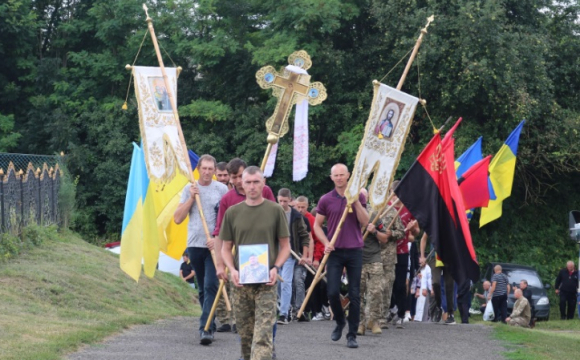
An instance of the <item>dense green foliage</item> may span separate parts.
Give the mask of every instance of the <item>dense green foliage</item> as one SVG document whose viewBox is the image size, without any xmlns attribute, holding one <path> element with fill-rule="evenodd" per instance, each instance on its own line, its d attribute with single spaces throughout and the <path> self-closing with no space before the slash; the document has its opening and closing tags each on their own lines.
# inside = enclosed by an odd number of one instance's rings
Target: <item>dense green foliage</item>
<svg viewBox="0 0 580 360">
<path fill-rule="evenodd" d="M 440 126 L 448 116 L 465 118 L 457 134 L 457 154 L 466 149 L 479 135 L 484 135 L 484 153 L 495 153 L 522 117 L 528 120 L 521 139 L 513 195 L 504 205 L 504 217 L 480 230 L 475 217 L 472 231 L 481 262 L 496 260 L 533 263 L 547 280 L 562 263 L 576 253 L 566 234 L 567 211 L 580 206 L 580 191 L 576 185 L 580 174 L 580 84 L 578 4 L 574 1 L 518 0 L 324 0 L 159 0 L 149 5 L 161 45 L 182 68 L 178 98 L 182 123 L 188 145 L 198 153 L 211 153 L 222 161 L 238 155 L 254 165 L 261 161 L 265 148 L 264 123 L 275 107 L 275 100 L 255 84 L 255 71 L 265 65 L 283 66 L 289 53 L 304 48 L 313 57 L 312 80 L 325 83 L 330 98 L 310 112 L 311 155 L 309 176 L 301 183 L 291 183 L 291 135 L 282 139 L 276 171 L 269 183 L 275 190 L 284 185 L 315 200 L 332 186 L 327 176 L 331 164 L 340 160 L 352 167 L 372 96 L 371 80 L 382 78 L 412 47 L 429 14 L 437 15 L 402 90 L 426 99 L 435 126 Z M 131 150 L 130 142 L 139 140 L 136 106 L 131 93 L 128 112 L 121 111 L 130 75 L 123 66 L 132 62 L 147 29 L 139 0 L 9 0 L 0 5 L 0 58 L 0 150 L 40 153 L 67 152 L 69 170 L 77 181 L 78 210 L 75 225 L 78 231 L 92 236 L 119 235 Z M 401 176 L 430 137 L 432 127 L 424 109 L 418 109 L 399 171 Z M 138 61 L 142 65 L 156 65 L 151 40 L 146 39 Z M 385 83 L 396 85 L 402 71 L 402 64 L 386 77 Z"/>
</svg>

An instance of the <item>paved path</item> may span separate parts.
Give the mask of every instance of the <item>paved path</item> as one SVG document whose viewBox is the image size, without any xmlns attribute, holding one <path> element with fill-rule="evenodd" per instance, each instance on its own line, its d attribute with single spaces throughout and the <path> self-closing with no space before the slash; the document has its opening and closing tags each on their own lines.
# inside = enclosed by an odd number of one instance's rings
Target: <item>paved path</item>
<svg viewBox="0 0 580 360">
<path fill-rule="evenodd" d="M 393 329 L 384 330 L 382 335 L 358 336 L 359 349 L 347 349 L 344 336 L 339 342 L 331 342 L 330 337 L 335 322 L 321 321 L 322 322 L 294 323 L 284 326 L 278 326 L 276 349 L 279 360 L 304 360 L 313 358 L 317 360 L 336 359 L 413 359 L 456 360 L 471 359 L 486 360 L 505 359 L 501 354 L 505 350 L 498 341 L 491 338 L 491 327 L 480 325 L 448 325 L 425 323 L 407 323 L 404 329 Z M 76 353 L 69 356 L 68 360 L 129 360 L 134 359 L 237 360 L 241 354 L 237 335 L 232 333 L 217 333 L 214 343 L 209 346 L 200 346 L 197 332 L 192 329 L 197 328 L 198 318 L 175 318 L 157 322 L 151 325 L 138 326 L 110 338 L 100 344 L 87 347 Z M 429 344 L 436 344 L 429 351 L 424 340 L 429 339 Z"/>
</svg>

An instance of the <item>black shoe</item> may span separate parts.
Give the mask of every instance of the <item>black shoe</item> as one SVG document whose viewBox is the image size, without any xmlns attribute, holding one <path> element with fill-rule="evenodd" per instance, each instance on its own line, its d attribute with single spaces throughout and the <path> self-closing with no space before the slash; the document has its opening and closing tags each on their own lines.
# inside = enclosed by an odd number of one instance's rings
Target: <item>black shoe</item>
<svg viewBox="0 0 580 360">
<path fill-rule="evenodd" d="M 445 322 L 446 325 L 452 325 L 456 324 L 456 322 L 454 318 L 454 315 L 453 314 L 449 314 L 446 321 Z"/>
<path fill-rule="evenodd" d="M 234 333 L 238 333 L 237 328 L 235 323 L 232 327 L 232 332 Z"/>
<path fill-rule="evenodd" d="M 301 317 L 298 318 L 298 322 L 308 322 L 311 320 L 306 316 L 307 315 L 303 313 Z"/>
<path fill-rule="evenodd" d="M 331 335 L 332 342 L 333 341 L 339 341 L 342 336 L 342 332 L 346 324 L 342 324 L 344 325 L 337 325 Z"/>
<path fill-rule="evenodd" d="M 213 341 L 213 335 L 209 332 L 203 331 L 201 335 L 201 339 L 200 342 L 202 345 L 210 345 Z"/>
<path fill-rule="evenodd" d="M 216 332 L 230 332 L 231 330 L 231 326 L 228 324 L 223 324 L 218 328 L 217 328 Z"/>
<path fill-rule="evenodd" d="M 358 344 L 355 337 L 353 336 L 349 336 L 347 340 L 347 347 L 350 348 L 358 348 Z"/>
<path fill-rule="evenodd" d="M 281 315 L 278 320 L 277 323 L 278 324 L 283 325 L 287 325 L 289 323 L 287 317 L 283 315 Z"/>
</svg>

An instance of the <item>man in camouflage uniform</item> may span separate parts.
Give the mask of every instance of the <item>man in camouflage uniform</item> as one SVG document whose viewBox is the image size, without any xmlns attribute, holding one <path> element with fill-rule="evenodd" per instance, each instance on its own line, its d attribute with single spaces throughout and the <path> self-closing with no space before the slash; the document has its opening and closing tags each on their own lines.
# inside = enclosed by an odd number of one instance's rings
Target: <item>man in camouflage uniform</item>
<svg viewBox="0 0 580 360">
<path fill-rule="evenodd" d="M 516 289 L 514 295 L 516 299 L 511 316 L 506 318 L 506 322 L 511 326 L 522 327 L 528 328 L 530 323 L 531 315 L 531 308 L 528 300 L 524 297 L 521 289 Z"/>
<path fill-rule="evenodd" d="M 362 269 L 360 289 L 361 299 L 361 309 L 360 322 L 357 335 L 365 335 L 365 327 L 366 323 L 365 319 L 369 319 L 369 326 L 373 334 L 381 334 L 380 322 L 382 310 L 383 274 L 383 268 L 381 254 L 381 244 L 388 241 L 386 232 L 380 221 L 376 226 L 371 223 L 367 226 L 368 236 L 364 241 L 364 245 L 362 255 Z M 371 219 L 375 217 L 377 213 L 372 213 L 370 205 L 366 205 Z M 366 190 L 360 192 L 366 196 Z M 368 317 L 365 313 L 368 308 Z"/>
<path fill-rule="evenodd" d="M 387 243 L 381 243 L 381 252 L 383 276 L 382 279 L 382 307 L 380 325 L 381 329 L 387 329 L 388 327 L 386 319 L 389 311 L 391 300 L 393 286 L 395 279 L 395 266 L 397 263 L 397 241 L 405 237 L 404 227 L 394 207 L 388 211 L 380 220 L 385 227 L 395 220 L 393 224 L 387 233 Z"/>
<path fill-rule="evenodd" d="M 219 237 L 223 242 L 221 255 L 231 274 L 232 281 L 237 288 L 236 301 L 234 306 L 241 343 L 242 360 L 271 360 L 273 356 L 273 333 L 272 328 L 276 321 L 277 290 L 276 286 L 277 278 L 280 268 L 288 258 L 290 254 L 289 229 L 285 213 L 281 206 L 273 202 L 264 200 L 262 194 L 265 183 L 262 171 L 258 167 L 250 166 L 244 170 L 242 176 L 243 188 L 246 194 L 246 200 L 226 210 L 220 230 Z M 269 283 L 240 285 L 240 259 L 236 256 L 235 262 L 232 253 L 232 249 L 234 245 L 238 248 L 245 245 L 255 245 L 258 244 L 268 244 L 269 274 Z"/>
</svg>

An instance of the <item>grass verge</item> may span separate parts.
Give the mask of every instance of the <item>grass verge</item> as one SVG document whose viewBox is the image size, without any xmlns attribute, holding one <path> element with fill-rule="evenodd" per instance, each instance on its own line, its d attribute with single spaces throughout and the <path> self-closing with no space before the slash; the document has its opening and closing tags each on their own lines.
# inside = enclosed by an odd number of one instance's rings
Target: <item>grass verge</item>
<svg viewBox="0 0 580 360">
<path fill-rule="evenodd" d="M 57 234 L 42 245 L 29 250 L 14 259 L 0 263 L 0 359 L 59 359 L 83 345 L 95 343 L 112 334 L 136 324 L 145 324 L 163 318 L 186 315 L 200 316 L 196 293 L 178 278 L 158 271 L 154 279 L 142 277 L 138 284 L 120 271 L 118 256 L 87 243 L 74 234 Z"/>
<path fill-rule="evenodd" d="M 484 324 L 494 328 L 493 336 L 502 342 L 506 349 L 505 358 L 517 360 L 571 359 L 578 358 L 580 351 L 580 322 L 577 318 L 567 321 L 563 321 L 558 319 L 554 319 L 555 314 L 559 312 L 552 308 L 552 318 L 548 321 L 536 322 L 536 327 L 533 329 L 518 328 L 502 324 L 484 322 L 481 315 L 473 315 L 470 319 L 470 323 Z"/>
</svg>

